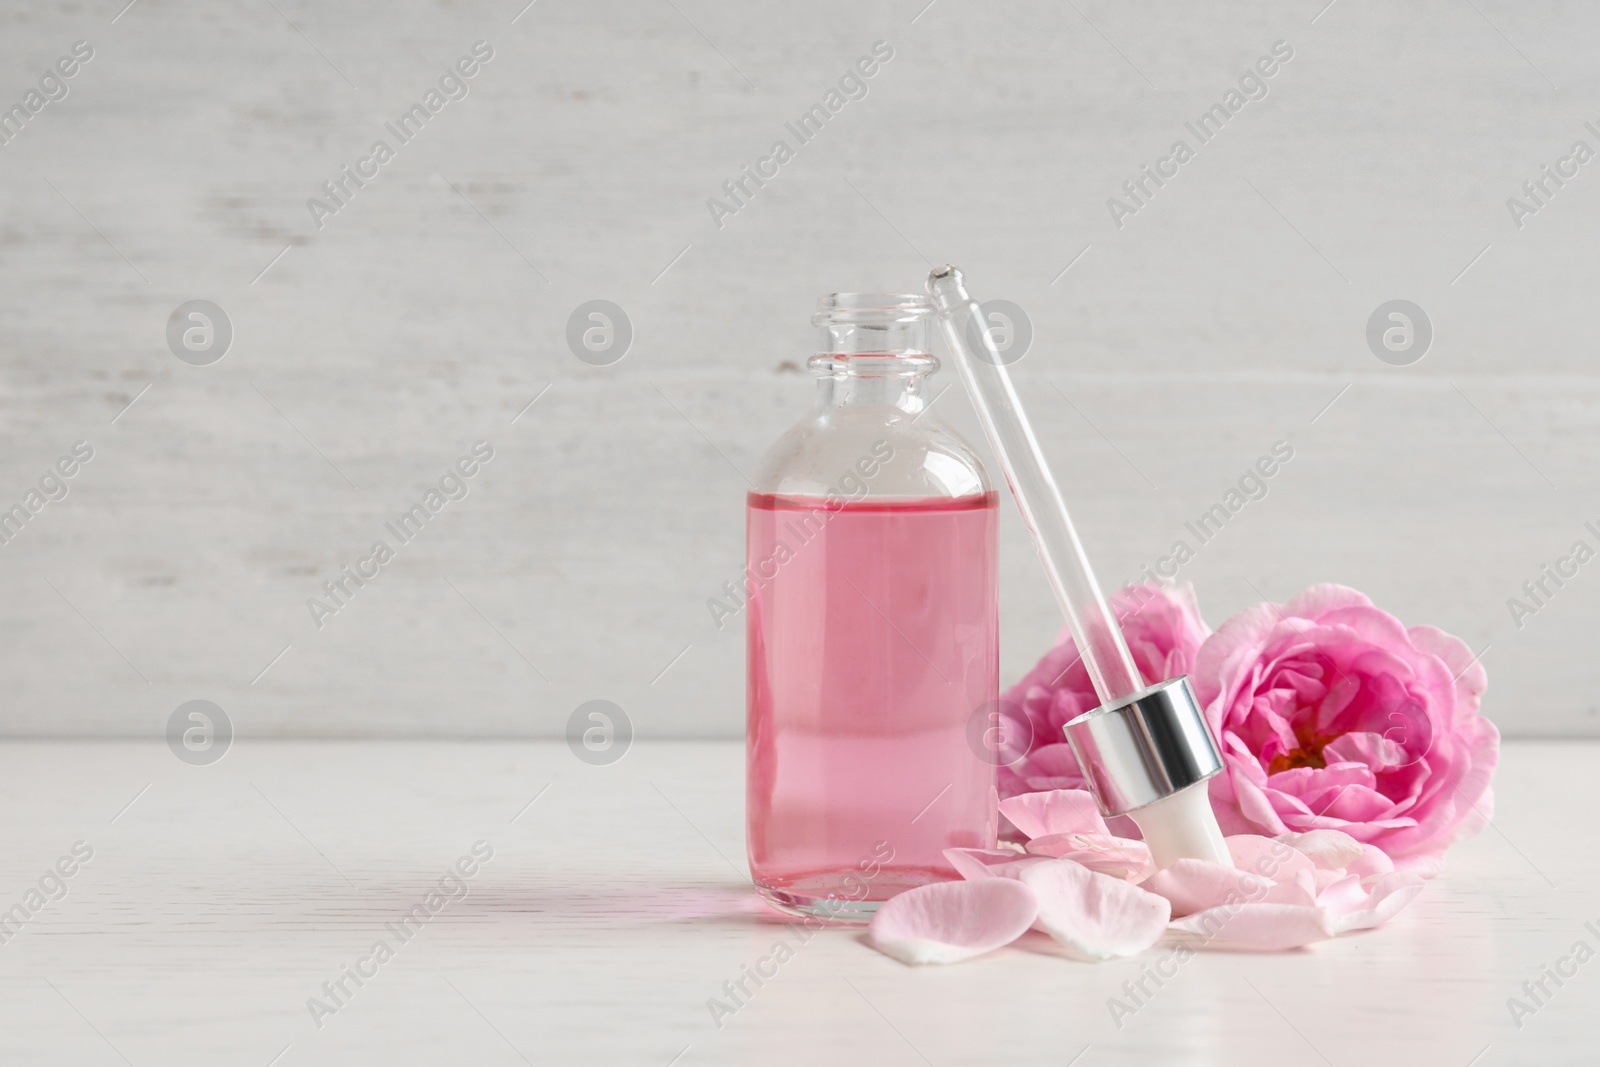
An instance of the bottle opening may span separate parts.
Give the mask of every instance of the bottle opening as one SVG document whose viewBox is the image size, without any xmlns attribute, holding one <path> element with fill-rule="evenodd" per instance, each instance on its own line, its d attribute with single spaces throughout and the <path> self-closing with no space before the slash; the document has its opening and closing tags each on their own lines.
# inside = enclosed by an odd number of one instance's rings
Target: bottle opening
<svg viewBox="0 0 1600 1067">
<path fill-rule="evenodd" d="M 821 297 L 811 322 L 823 332 L 820 354 L 809 362 L 814 372 L 832 374 L 897 375 L 928 373 L 939 365 L 930 352 L 935 309 L 931 300 L 924 294 L 882 293 L 834 293 Z"/>
</svg>

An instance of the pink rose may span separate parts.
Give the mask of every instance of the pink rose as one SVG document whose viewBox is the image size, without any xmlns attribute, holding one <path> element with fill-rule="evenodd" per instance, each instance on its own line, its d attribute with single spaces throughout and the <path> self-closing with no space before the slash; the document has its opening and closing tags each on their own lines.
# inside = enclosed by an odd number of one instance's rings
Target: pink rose
<svg viewBox="0 0 1600 1067">
<path fill-rule="evenodd" d="M 1491 776 L 1498 759 L 1498 732 L 1477 710 L 1487 678 L 1464 642 L 1432 627 L 1405 627 L 1354 589 L 1325 583 L 1311 587 L 1285 605 L 1259 604 L 1238 613 L 1205 642 L 1194 665 L 1192 681 L 1221 747 L 1226 768 L 1211 781 L 1211 799 L 1225 833 L 1275 836 L 1330 828 L 1382 849 L 1399 868 L 1428 876 L 1438 873 L 1446 847 L 1482 828 L 1492 814 Z"/>
<path fill-rule="evenodd" d="M 1002 714 L 1013 720 L 1006 731 L 1007 739 L 1014 742 L 998 772 L 1001 798 L 1039 790 L 1086 788 L 1083 776 L 1062 732 L 1065 723 L 1101 704 L 1070 636 L 1064 632 L 1058 645 L 1001 698 Z M 1200 616 L 1192 587 L 1149 583 L 1122 588 L 1109 598 L 1109 607 L 1118 618 L 1131 654 L 1145 681 L 1151 684 L 1191 672 L 1199 647 L 1210 631 Z"/>
</svg>

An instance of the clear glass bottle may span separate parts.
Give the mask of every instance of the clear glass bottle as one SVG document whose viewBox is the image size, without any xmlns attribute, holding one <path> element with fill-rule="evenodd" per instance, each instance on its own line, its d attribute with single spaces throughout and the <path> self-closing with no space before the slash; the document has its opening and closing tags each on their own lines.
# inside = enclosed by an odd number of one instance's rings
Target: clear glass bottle
<svg viewBox="0 0 1600 1067">
<path fill-rule="evenodd" d="M 955 876 L 941 852 L 948 847 L 993 847 L 997 820 L 994 761 L 978 738 L 998 688 L 997 499 L 972 448 L 927 413 L 926 381 L 940 366 L 930 349 L 934 308 L 924 296 L 896 294 L 836 294 L 823 298 L 813 320 L 825 336 L 823 352 L 808 361 L 820 387 L 817 406 L 774 443 L 761 462 L 748 503 L 747 844 L 751 874 L 763 899 L 782 912 L 864 922 L 880 902 L 910 887 Z"/>
</svg>

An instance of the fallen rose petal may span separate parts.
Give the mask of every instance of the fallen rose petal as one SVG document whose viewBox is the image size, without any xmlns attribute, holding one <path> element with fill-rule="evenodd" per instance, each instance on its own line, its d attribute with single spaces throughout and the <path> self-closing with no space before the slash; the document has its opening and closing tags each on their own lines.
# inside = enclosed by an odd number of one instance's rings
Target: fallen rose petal
<svg viewBox="0 0 1600 1067">
<path fill-rule="evenodd" d="M 1015 878 L 1019 871 L 1032 864 L 1045 861 L 1043 857 L 1029 855 L 1012 850 L 998 849 L 993 850 L 983 849 L 951 848 L 942 851 L 946 859 L 964 879 L 971 880 L 1000 877 Z"/>
<path fill-rule="evenodd" d="M 1111 836 L 1091 793 L 1081 789 L 1054 789 L 1046 791 L 1025 793 L 1002 800 L 999 807 L 1002 814 L 1029 839 L 1065 833 L 1086 833 Z"/>
<path fill-rule="evenodd" d="M 1363 844 L 1361 857 L 1349 864 L 1346 869 L 1348 873 L 1361 875 L 1365 881 L 1375 880 L 1376 877 L 1391 873 L 1396 869 L 1396 865 L 1382 849 L 1372 845 Z"/>
<path fill-rule="evenodd" d="M 1237 951 L 1281 951 L 1328 939 L 1334 935 L 1329 916 L 1318 907 L 1279 903 L 1243 903 L 1235 905 L 1223 905 L 1198 912 L 1173 922 L 1172 930 L 1199 940 L 1196 947 Z"/>
<path fill-rule="evenodd" d="M 1315 863 L 1283 840 L 1245 834 L 1226 837 L 1225 842 L 1236 868 L 1266 879 L 1283 882 L 1296 880 L 1301 874 L 1308 877 L 1307 885 L 1311 884 L 1310 876 L 1315 872 Z"/>
<path fill-rule="evenodd" d="M 1229 902 L 1238 903 L 1260 898 L 1273 885 L 1270 881 L 1246 871 L 1203 860 L 1185 858 L 1177 861 L 1167 868 L 1156 872 L 1141 883 L 1141 888 L 1168 899 L 1173 917 L 1181 917 Z"/>
<path fill-rule="evenodd" d="M 1358 874 L 1342 874 L 1318 892 L 1315 903 L 1333 916 L 1337 917 L 1365 910 L 1371 903 L 1373 886 L 1365 885 Z M 1336 872 L 1318 872 L 1333 875 Z"/>
<path fill-rule="evenodd" d="M 1155 944 L 1163 935 L 1172 912 L 1167 900 L 1118 878 L 1100 874 L 1072 860 L 1058 859 L 1026 868 L 1019 875 L 1020 882 L 1034 891 L 1039 908 L 1035 925 L 1060 943 L 1074 959 L 1094 961 L 1133 956 Z"/>
<path fill-rule="evenodd" d="M 1379 879 L 1371 888 L 1366 908 L 1338 914 L 1330 911 L 1329 926 L 1336 934 L 1375 927 L 1393 917 L 1421 891 L 1426 881 L 1422 876 L 1406 871 L 1397 871 Z"/>
<path fill-rule="evenodd" d="M 941 882 L 920 886 L 893 897 L 879 907 L 868 926 L 869 941 L 876 949 L 904 963 L 914 965 L 956 963 L 1010 944 L 1033 924 L 1039 910 L 1033 890 L 1021 882 L 1006 878 L 981 878 L 975 881 Z"/>
<path fill-rule="evenodd" d="M 1042 857 L 1071 859 L 1093 870 L 1138 884 L 1148 878 L 1155 868 L 1148 846 L 1141 841 L 1099 834 L 1068 833 L 1048 835 L 1030 840 L 1025 847 L 1028 854 Z"/>
<path fill-rule="evenodd" d="M 1318 829 L 1303 833 L 1286 835 L 1280 839 L 1292 848 L 1308 857 L 1316 867 L 1322 870 L 1331 870 L 1348 868 L 1362 858 L 1366 847 L 1349 835 L 1338 830 Z M 1381 850 L 1373 849 L 1381 855 Z"/>
<path fill-rule="evenodd" d="M 1352 878 L 1344 869 L 1325 870 L 1320 868 L 1315 871 L 1310 888 L 1314 897 L 1320 899 L 1324 893 L 1328 892 L 1345 880 Z M 1359 883 L 1359 876 L 1355 876 L 1355 880 Z"/>
<path fill-rule="evenodd" d="M 1253 902 L 1281 904 L 1311 907 L 1317 903 L 1318 893 L 1313 874 L 1309 872 L 1300 872 L 1294 879 L 1269 885 L 1266 892 L 1255 898 L 1251 898 Z"/>
</svg>

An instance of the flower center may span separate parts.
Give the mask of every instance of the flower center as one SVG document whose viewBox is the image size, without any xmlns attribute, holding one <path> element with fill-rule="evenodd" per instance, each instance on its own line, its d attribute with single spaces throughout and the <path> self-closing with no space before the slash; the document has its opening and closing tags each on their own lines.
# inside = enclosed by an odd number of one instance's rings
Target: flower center
<svg viewBox="0 0 1600 1067">
<path fill-rule="evenodd" d="M 1295 735 L 1300 746 L 1290 751 L 1280 753 L 1272 758 L 1268 766 L 1268 774 L 1276 774 L 1291 769 L 1308 767 L 1320 770 L 1327 765 L 1322 751 L 1326 745 L 1336 739 L 1337 735 L 1320 734 L 1308 735 L 1297 730 Z"/>
</svg>

